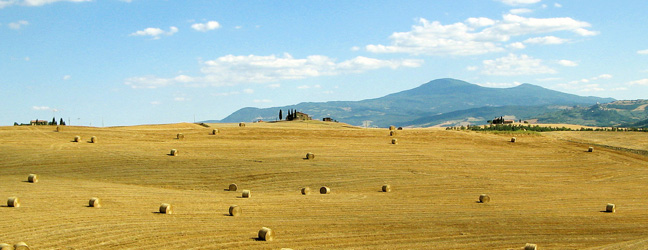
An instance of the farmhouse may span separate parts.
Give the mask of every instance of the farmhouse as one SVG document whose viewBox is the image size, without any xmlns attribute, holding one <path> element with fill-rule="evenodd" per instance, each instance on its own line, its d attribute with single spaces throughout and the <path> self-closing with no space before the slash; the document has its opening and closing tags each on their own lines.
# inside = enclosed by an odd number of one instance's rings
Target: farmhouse
<svg viewBox="0 0 648 250">
<path fill-rule="evenodd" d="M 308 114 L 296 111 L 289 113 L 288 117 L 286 117 L 287 122 L 288 121 L 301 120 L 312 120 L 312 119 Z"/>
</svg>

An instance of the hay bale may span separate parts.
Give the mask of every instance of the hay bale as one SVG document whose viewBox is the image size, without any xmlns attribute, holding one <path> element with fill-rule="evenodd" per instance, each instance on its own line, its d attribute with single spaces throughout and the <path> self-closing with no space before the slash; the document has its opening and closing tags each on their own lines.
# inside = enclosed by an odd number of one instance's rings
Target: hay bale
<svg viewBox="0 0 648 250">
<path fill-rule="evenodd" d="M 329 187 L 324 186 L 320 188 L 320 194 L 329 194 L 331 191 Z"/>
<path fill-rule="evenodd" d="M 10 245 L 6 243 L 0 243 L 0 250 L 13 250 L 13 247 Z"/>
<path fill-rule="evenodd" d="M 33 183 L 37 183 L 38 181 L 38 176 L 35 174 L 30 174 L 28 177 L 28 182 Z"/>
<path fill-rule="evenodd" d="M 391 186 L 388 184 L 384 184 L 382 187 L 382 192 L 391 192 Z"/>
<path fill-rule="evenodd" d="M 486 194 L 481 194 L 479 197 L 479 202 L 482 203 L 486 203 L 490 202 L 490 197 Z"/>
<path fill-rule="evenodd" d="M 239 127 L 245 127 L 245 123 L 241 122 L 240 124 L 239 122 Z"/>
<path fill-rule="evenodd" d="M 19 242 L 15 244 L 14 247 L 15 250 L 28 250 L 31 248 L 24 242 Z"/>
<path fill-rule="evenodd" d="M 211 134 L 214 135 L 218 134 L 219 132 L 219 130 L 217 129 L 213 129 Z"/>
<path fill-rule="evenodd" d="M 398 144 L 398 140 L 395 138 L 393 138 L 391 142 L 393 144 Z"/>
<path fill-rule="evenodd" d="M 309 195 L 311 193 L 311 189 L 309 187 L 305 187 L 301 189 L 302 196 L 303 195 Z"/>
<path fill-rule="evenodd" d="M 184 135 L 182 133 L 178 133 L 176 139 L 182 140 L 183 138 L 184 140 Z"/>
<path fill-rule="evenodd" d="M 605 211 L 609 213 L 614 213 L 615 211 L 615 204 L 608 203 L 606 206 L 606 210 Z"/>
<path fill-rule="evenodd" d="M 251 197 L 251 193 L 250 190 L 243 190 L 242 193 L 242 198 L 249 198 Z"/>
<path fill-rule="evenodd" d="M 510 141 L 513 143 L 515 143 L 517 139 L 515 138 L 517 137 L 512 137 Z"/>
<path fill-rule="evenodd" d="M 99 198 L 94 197 L 89 200 L 89 205 L 87 206 L 92 207 L 97 207 L 95 208 L 101 207 L 100 200 Z"/>
<path fill-rule="evenodd" d="M 593 152 L 593 147 L 589 147 L 588 150 L 588 152 Z"/>
<path fill-rule="evenodd" d="M 391 136 L 395 136 L 396 135 L 396 131 L 392 130 L 391 129 L 389 135 Z"/>
<path fill-rule="evenodd" d="M 91 143 L 97 143 L 97 137 L 96 136 L 92 136 L 90 140 Z"/>
<path fill-rule="evenodd" d="M 20 207 L 20 203 L 18 198 L 16 197 L 9 197 L 7 202 L 7 206 L 10 207 Z"/>
<path fill-rule="evenodd" d="M 57 126 L 56 128 L 56 132 L 60 132 L 62 130 L 60 126 Z"/>
<path fill-rule="evenodd" d="M 73 140 L 73 142 L 80 142 L 81 141 L 81 137 L 79 136 L 75 136 Z"/>
<path fill-rule="evenodd" d="M 229 215 L 235 217 L 239 216 L 241 213 L 241 209 L 240 207 L 236 205 L 233 205 L 229 207 Z"/>
<path fill-rule="evenodd" d="M 274 238 L 274 233 L 271 228 L 263 227 L 262 228 L 258 233 L 258 237 L 260 240 L 267 241 L 272 241 Z"/>
<path fill-rule="evenodd" d="M 238 187 L 237 184 L 233 183 L 229 185 L 229 191 L 237 191 Z"/>
<path fill-rule="evenodd" d="M 310 160 L 313 159 L 314 159 L 315 155 L 312 153 L 310 152 L 306 154 L 306 159 Z"/>
<path fill-rule="evenodd" d="M 164 203 L 160 205 L 159 212 L 163 214 L 173 214 L 173 209 L 171 204 Z"/>
<path fill-rule="evenodd" d="M 168 155 L 173 156 L 177 156 L 178 154 L 178 150 L 174 149 L 171 149 L 170 154 Z"/>
<path fill-rule="evenodd" d="M 395 131 L 396 127 L 392 125 L 390 127 L 389 125 L 389 130 L 393 131 L 394 129 Z"/>
<path fill-rule="evenodd" d="M 525 248 L 524 246 L 524 250 L 537 250 L 537 246 L 536 244 L 526 243 Z"/>
</svg>

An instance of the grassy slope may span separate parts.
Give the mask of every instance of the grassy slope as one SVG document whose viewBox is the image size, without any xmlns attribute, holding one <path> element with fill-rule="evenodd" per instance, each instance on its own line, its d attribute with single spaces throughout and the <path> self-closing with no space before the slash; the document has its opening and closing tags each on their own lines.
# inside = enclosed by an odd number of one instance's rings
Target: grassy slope
<svg viewBox="0 0 648 250">
<path fill-rule="evenodd" d="M 645 166 L 647 157 L 604 149 L 586 154 L 584 145 L 536 135 L 516 135 L 518 143 L 509 143 L 506 135 L 424 129 L 398 131 L 399 145 L 391 145 L 387 129 L 361 129 L 334 123 L 303 122 L 297 123 L 248 124 L 244 129 L 232 124 L 212 124 L 222 132 L 216 136 L 208 135 L 211 129 L 189 124 L 111 128 L 67 127 L 57 134 L 52 127 L 0 127 L 0 197 L 19 196 L 24 204 L 19 208 L 0 207 L 3 220 L 13 225 L 0 232 L 0 239 L 11 243 L 25 241 L 37 249 L 151 249 L 158 248 L 211 249 L 227 248 L 268 249 L 290 248 L 447 249 L 497 249 L 518 248 L 528 242 L 537 243 L 543 249 L 579 249 L 642 239 L 648 229 L 645 193 L 648 170 Z M 263 225 L 276 230 L 276 240 L 272 242 L 255 241 L 256 233 Z M 331 187 L 332 194 L 303 196 L 298 192 L 304 185 L 316 190 L 325 185 Z M 242 199 L 239 192 L 223 191 L 232 182 L 252 191 L 252 199 Z M 162 202 L 175 204 L 177 215 L 163 215 L 155 213 Z M 243 216 L 235 218 L 224 215 L 231 204 L 242 206 Z M 100 209 L 86 208 L 89 197 L 100 197 L 105 205 Z M 85 140 L 94 135 L 100 140 L 98 144 L 70 142 L 76 134 Z M 612 215 L 600 212 L 609 202 L 617 204 L 618 212 Z M 28 173 L 39 173 L 41 181 L 35 184 L 25 183 Z M 492 201 L 486 204 L 475 203 L 480 193 L 490 194 Z M 383 183 L 391 183 L 392 193 L 378 192 Z M 171 147 L 180 150 L 179 157 L 167 156 Z M 314 160 L 303 160 L 307 151 L 317 154 Z M 184 133 L 186 140 L 174 140 L 176 133 Z"/>
</svg>

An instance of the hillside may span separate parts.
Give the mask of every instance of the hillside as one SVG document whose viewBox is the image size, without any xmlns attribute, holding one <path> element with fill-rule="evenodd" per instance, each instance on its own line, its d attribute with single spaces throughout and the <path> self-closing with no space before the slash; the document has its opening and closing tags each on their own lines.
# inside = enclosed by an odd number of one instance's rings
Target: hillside
<svg viewBox="0 0 648 250">
<path fill-rule="evenodd" d="M 548 113 L 537 116 L 538 122 L 545 123 L 563 123 L 576 124 L 590 126 L 599 126 L 608 127 L 612 126 L 635 127 L 648 127 L 647 121 L 648 117 L 648 100 L 624 100 L 584 107 L 578 106 L 571 107 L 557 112 Z"/>
<path fill-rule="evenodd" d="M 486 107 L 525 106 L 588 105 L 613 101 L 611 98 L 585 97 L 555 91 L 529 84 L 524 84 L 510 88 L 487 88 L 459 80 L 446 78 L 431 81 L 416 88 L 388 95 L 383 97 L 358 101 L 341 101 L 318 103 L 302 103 L 295 105 L 262 109 L 248 107 L 237 111 L 219 122 L 228 123 L 246 121 L 254 121 L 259 119 L 275 121 L 279 110 L 295 109 L 310 115 L 315 119 L 330 117 L 339 121 L 358 126 L 363 125 L 363 121 L 371 121 L 373 126 L 382 127 L 390 125 L 406 126 L 415 125 L 422 125 L 414 121 L 423 119 L 432 120 L 431 117 L 456 111 Z M 496 110 L 488 113 L 486 109 L 481 115 L 480 119 L 484 121 L 493 117 L 504 115 Z M 530 112 L 534 115 L 538 112 Z M 438 121 L 442 123 L 446 121 Z"/>
<path fill-rule="evenodd" d="M 386 129 L 362 129 L 342 123 L 303 122 L 254 123 L 241 128 L 234 124 L 211 124 L 207 127 L 190 124 L 179 124 L 102 128 L 68 126 L 58 133 L 53 126 L 0 127 L 0 197 L 20 197 L 20 208 L 1 206 L 2 217 L 8 226 L 0 234 L 0 243 L 26 242 L 34 249 L 425 249 L 522 249 L 525 243 L 538 243 L 538 249 L 584 249 L 600 247 L 610 249 L 637 249 L 637 242 L 645 242 L 648 216 L 645 198 L 648 174 L 646 156 L 596 146 L 593 153 L 586 152 L 588 145 L 571 136 L 568 141 L 544 135 L 517 134 L 517 143 L 509 143 L 511 135 L 426 129 L 403 129 L 391 138 Z M 639 148 L 647 150 L 643 133 L 609 133 L 582 134 L 597 144 L 615 141 L 624 145 L 638 143 Z M 256 236 L 261 227 L 273 228 L 276 238 L 272 242 L 259 241 Z M 159 214 L 160 203 L 175 205 L 175 214 Z M 227 216 L 230 204 L 243 208 L 240 217 Z M 102 208 L 87 207 L 90 197 L 101 198 Z M 607 203 L 617 204 L 617 213 L 602 213 Z M 32 173 L 39 174 L 39 183 L 27 183 L 27 176 Z M 490 203 L 477 203 L 480 193 L 491 196 Z M 323 186 L 331 187 L 331 194 L 322 195 L 317 191 Z M 238 192 L 225 191 L 231 182 L 238 184 Z M 380 192 L 382 184 L 391 184 L 392 192 Z M 251 198 L 241 198 L 242 189 L 251 190 Z M 300 194 L 301 187 L 311 187 L 311 195 Z M 172 147 L 180 152 L 177 157 L 167 155 Z M 308 151 L 316 154 L 313 160 L 303 159 Z M 92 135 L 98 138 L 97 144 L 87 142 Z M 71 142 L 76 135 L 82 138 L 80 143 Z M 213 128 L 220 129 L 217 135 L 209 135 Z M 183 133 L 184 139 L 176 139 L 176 133 Z M 390 144 L 392 138 L 397 138 L 399 144 Z M 596 139 L 597 134 L 609 136 Z"/>
</svg>

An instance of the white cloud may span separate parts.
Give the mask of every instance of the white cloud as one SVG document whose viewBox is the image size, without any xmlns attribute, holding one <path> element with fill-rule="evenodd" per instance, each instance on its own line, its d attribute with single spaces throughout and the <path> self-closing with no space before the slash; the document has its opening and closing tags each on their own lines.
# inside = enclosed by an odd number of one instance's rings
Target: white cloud
<svg viewBox="0 0 648 250">
<path fill-rule="evenodd" d="M 180 82 L 179 77 L 169 78 L 161 78 L 153 76 L 134 77 L 126 79 L 125 84 L 135 88 L 154 88 L 166 86 L 179 82 L 190 84 L 194 86 L 219 86 L 234 85 L 242 83 L 265 83 L 286 80 L 300 79 L 324 76 L 359 73 L 385 68 L 396 69 L 402 67 L 420 67 L 424 61 L 413 59 L 405 59 L 383 60 L 359 56 L 348 60 L 337 63 L 335 59 L 319 55 L 314 55 L 303 58 L 294 58 L 286 53 L 283 57 L 273 55 L 267 56 L 258 56 L 254 55 L 242 56 L 227 55 L 216 59 L 203 62 L 201 71 L 203 75 L 194 77 L 188 76 L 182 76 Z"/>
<path fill-rule="evenodd" d="M 542 0 L 496 0 L 503 3 L 507 5 L 516 6 L 520 5 L 533 4 L 540 2 Z"/>
<path fill-rule="evenodd" d="M 150 104 L 153 105 L 159 105 L 162 103 L 159 101 L 151 101 Z"/>
<path fill-rule="evenodd" d="M 11 29 L 18 30 L 25 26 L 29 25 L 29 22 L 25 20 L 19 20 L 21 21 L 13 22 L 9 23 L 8 26 Z"/>
<path fill-rule="evenodd" d="M 562 5 L 558 3 L 554 3 L 554 7 L 559 8 L 563 7 L 562 6 Z"/>
<path fill-rule="evenodd" d="M 47 106 L 33 106 L 32 109 L 35 110 L 40 110 L 38 111 L 46 110 L 50 110 L 51 108 Z"/>
<path fill-rule="evenodd" d="M 64 77 L 63 75 L 63 80 L 67 80 L 66 81 L 72 78 L 71 77 L 70 75 L 65 75 Z"/>
<path fill-rule="evenodd" d="M 644 49 L 646 50 L 640 50 L 636 52 L 639 54 L 644 55 L 648 55 L 648 49 Z"/>
<path fill-rule="evenodd" d="M 605 79 L 611 79 L 613 76 L 609 74 L 602 74 L 596 77 L 591 78 L 592 80 Z"/>
<path fill-rule="evenodd" d="M 423 18 L 419 18 L 419 24 L 413 25 L 411 30 L 407 32 L 395 32 L 389 37 L 391 45 L 371 44 L 364 47 L 367 51 L 375 53 L 406 53 L 414 55 L 477 55 L 495 52 L 501 52 L 505 50 L 500 43 L 509 41 L 514 37 L 563 31 L 569 31 L 580 36 L 589 36 L 598 34 L 598 32 L 587 30 L 591 25 L 586 22 L 576 20 L 568 17 L 556 18 L 528 18 L 506 13 L 501 20 L 493 20 L 486 18 L 469 18 L 465 21 L 452 24 L 444 25 L 437 21 L 431 22 Z M 565 41 L 547 37 L 547 42 Z"/>
<path fill-rule="evenodd" d="M 558 37 L 552 36 L 543 36 L 545 37 L 540 37 L 530 38 L 525 40 L 524 43 L 530 44 L 534 44 L 553 45 L 561 44 L 571 41 L 568 39 L 563 39 Z"/>
<path fill-rule="evenodd" d="M 214 96 L 227 96 L 238 95 L 241 93 L 238 91 L 230 91 L 232 92 L 217 93 L 211 94 Z"/>
<path fill-rule="evenodd" d="M 274 84 L 270 84 L 266 87 L 273 89 L 280 88 L 281 86 L 280 84 L 276 83 Z"/>
<path fill-rule="evenodd" d="M 353 46 L 353 48 L 352 46 L 350 50 L 353 51 L 359 51 L 361 48 L 357 46 Z"/>
<path fill-rule="evenodd" d="M 522 84 L 520 82 L 502 83 L 497 83 L 487 82 L 485 83 L 478 83 L 476 84 L 484 87 L 499 88 L 508 88 L 518 86 Z"/>
<path fill-rule="evenodd" d="M 221 27 L 221 25 L 216 21 L 209 21 L 205 23 L 196 23 L 192 25 L 191 26 L 192 29 L 202 32 L 206 32 L 208 31 L 217 29 Z"/>
<path fill-rule="evenodd" d="M 298 89 L 308 89 L 311 87 L 308 85 L 301 85 L 296 88 Z"/>
<path fill-rule="evenodd" d="M 578 63 L 573 61 L 567 60 L 559 60 L 558 63 L 559 64 L 563 66 L 569 67 L 573 67 L 578 66 Z"/>
<path fill-rule="evenodd" d="M 254 90 L 249 88 L 247 88 L 242 91 L 247 94 L 251 94 L 254 93 Z"/>
<path fill-rule="evenodd" d="M 599 88 L 599 84 L 590 84 L 586 85 L 582 88 L 580 88 L 580 91 L 583 92 L 597 92 L 604 91 L 606 90 L 600 87 Z"/>
<path fill-rule="evenodd" d="M 629 82 L 626 84 L 631 85 L 637 85 L 648 86 L 648 78 L 644 79 L 642 79 L 634 81 Z"/>
<path fill-rule="evenodd" d="M 533 12 L 533 10 L 526 8 L 520 8 L 516 9 L 511 9 L 509 12 L 509 13 L 518 15 L 521 14 L 525 14 Z"/>
<path fill-rule="evenodd" d="M 159 39 L 162 35 L 169 36 L 173 35 L 179 31 L 177 27 L 173 26 L 169 27 L 169 31 L 165 31 L 159 28 L 147 28 L 143 30 L 140 30 L 130 34 L 130 36 L 150 36 L 154 39 Z"/>
<path fill-rule="evenodd" d="M 515 54 L 508 54 L 510 55 L 492 60 L 484 60 L 482 73 L 488 75 L 512 76 L 517 75 L 551 74 L 557 73 L 555 70 L 543 65 L 542 60 L 533 58 L 523 54 L 519 56 Z"/>
<path fill-rule="evenodd" d="M 191 100 L 185 97 L 176 97 L 175 96 L 174 101 L 180 102 L 187 101 Z"/>
<path fill-rule="evenodd" d="M 469 66 L 465 68 L 467 69 L 465 70 L 471 71 L 475 71 L 479 68 L 476 66 Z"/>
<path fill-rule="evenodd" d="M 0 9 L 14 5 L 33 7 L 46 5 L 47 4 L 51 4 L 57 2 L 89 2 L 93 0 L 0 0 Z"/>
<path fill-rule="evenodd" d="M 527 47 L 521 42 L 515 42 L 513 43 L 512 43 L 506 46 L 509 48 L 516 49 L 523 49 Z"/>
</svg>

